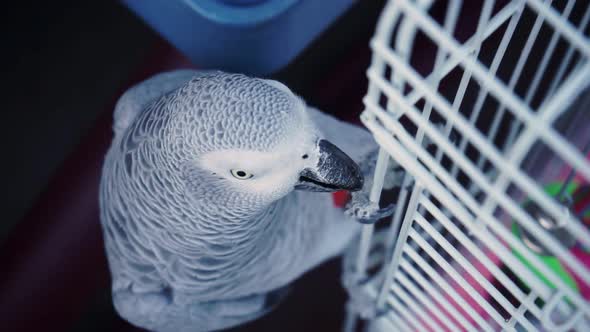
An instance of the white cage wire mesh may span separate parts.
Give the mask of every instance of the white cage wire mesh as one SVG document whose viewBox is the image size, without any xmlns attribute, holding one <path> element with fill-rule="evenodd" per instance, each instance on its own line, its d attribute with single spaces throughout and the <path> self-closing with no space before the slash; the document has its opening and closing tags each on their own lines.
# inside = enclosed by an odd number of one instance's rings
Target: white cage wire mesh
<svg viewBox="0 0 590 332">
<path fill-rule="evenodd" d="M 369 86 L 361 119 L 381 146 L 370 198 L 377 203 L 388 195 L 397 200 L 397 210 L 391 220 L 364 226 L 359 246 L 345 258 L 352 264 L 354 277 L 375 307 L 377 314 L 364 317 L 366 330 L 409 331 L 590 331 L 590 237 L 588 216 L 590 173 L 588 147 L 590 140 L 590 45 L 589 38 L 590 1 L 465 1 L 390 0 L 384 9 L 370 45 L 373 52 L 372 64 L 368 70 Z M 383 191 L 383 180 L 390 163 L 397 163 L 407 171 L 404 184 L 398 192 Z M 349 305 L 345 331 L 360 329 L 358 306 Z"/>
</svg>

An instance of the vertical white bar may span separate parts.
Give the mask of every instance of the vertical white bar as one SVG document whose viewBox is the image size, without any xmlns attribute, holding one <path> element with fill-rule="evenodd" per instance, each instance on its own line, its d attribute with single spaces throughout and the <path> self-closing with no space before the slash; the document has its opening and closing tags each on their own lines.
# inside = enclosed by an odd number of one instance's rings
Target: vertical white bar
<svg viewBox="0 0 590 332">
<path fill-rule="evenodd" d="M 346 304 L 345 319 L 344 323 L 343 332 L 354 332 L 356 327 L 356 324 L 358 320 L 356 313 L 354 311 L 351 306 L 350 299 Z"/>
<path fill-rule="evenodd" d="M 357 269 L 357 280 L 363 280 L 366 276 L 366 266 L 370 247 L 371 239 L 374 229 L 374 225 L 370 224 L 371 225 L 363 225 L 361 233 L 361 240 L 360 242 L 356 265 Z M 372 186 L 369 198 L 371 202 L 378 203 L 380 198 L 383 182 L 383 180 L 387 167 L 389 156 L 386 151 L 380 148 L 373 180 L 373 186 Z"/>
<path fill-rule="evenodd" d="M 484 30 L 490 18 L 494 3 L 493 1 L 485 1 L 481 12 L 474 38 L 475 44 L 475 50 L 472 57 L 476 62 L 482 45 L 485 39 Z M 468 68 L 465 68 L 460 83 L 457 93 L 453 101 L 452 108 L 453 112 L 458 112 L 463 100 L 472 75 L 472 70 Z M 449 118 L 445 127 L 445 135 L 451 131 L 453 123 Z M 454 163 L 451 170 L 452 177 L 456 177 L 459 169 L 457 167 Z M 477 118 L 476 110 L 472 110 L 472 116 L 469 118 L 472 124 Z M 459 145 L 463 148 L 467 143 L 468 141 L 464 135 L 460 141 Z"/>
<path fill-rule="evenodd" d="M 435 239 L 437 244 L 441 246 L 459 265 L 464 270 L 481 286 L 485 289 L 489 297 L 494 299 L 502 308 L 508 312 L 513 312 L 517 310 L 504 295 L 497 290 L 491 282 L 484 277 L 474 266 L 439 233 L 426 221 L 423 216 L 417 215 L 414 221 L 427 231 L 429 235 Z M 529 330 L 535 328 L 526 319 L 519 322 Z M 473 253 L 476 259 L 486 260 L 485 256 L 478 257 L 476 253 Z"/>
<path fill-rule="evenodd" d="M 554 29 L 551 33 L 551 39 L 548 45 L 544 50 L 544 55 L 543 53 L 542 59 L 539 65 L 536 69 L 536 71 L 525 96 L 525 103 L 530 104 L 538 88 L 544 73 L 546 72 L 546 69 L 552 56 L 560 36 L 559 31 Z M 569 0 L 561 16 L 563 20 L 567 20 L 575 4 L 575 0 Z"/>
<path fill-rule="evenodd" d="M 391 260 L 387 266 L 386 274 L 381 289 L 377 298 L 377 306 L 378 310 L 382 309 L 385 302 L 387 292 L 391 283 L 394 274 L 398 267 L 400 258 L 402 254 L 403 248 L 406 244 L 407 236 L 418 207 L 418 199 L 424 187 L 420 183 L 416 183 L 411 194 L 409 205 L 404 218 L 396 244 Z"/>
<path fill-rule="evenodd" d="M 437 284 L 441 291 L 445 292 L 451 300 L 457 304 L 466 314 L 472 320 L 480 326 L 477 330 L 492 331 L 494 330 L 488 321 L 468 303 L 465 300 L 445 278 L 443 278 L 441 272 L 436 270 L 425 261 L 424 257 L 418 254 L 417 251 L 408 246 L 403 250 L 417 265 L 424 272 Z M 448 310 L 454 311 L 454 305 L 445 308 Z M 465 323 L 472 324 L 467 321 Z"/>
<path fill-rule="evenodd" d="M 407 310 L 407 306 L 402 305 L 397 298 L 392 296 L 387 298 L 387 303 L 393 308 L 400 313 L 400 316 L 404 318 L 409 324 L 414 326 L 415 330 L 420 331 L 426 332 L 430 332 L 424 325 L 422 321 L 416 318 L 416 316 L 412 314 Z"/>
<path fill-rule="evenodd" d="M 550 117 L 542 119 L 542 112 L 550 113 L 551 117 L 556 117 L 564 111 L 571 104 L 572 100 L 560 100 L 564 95 L 575 96 L 587 85 L 587 81 L 579 82 L 581 74 L 585 80 L 590 73 L 586 72 L 590 69 L 586 66 L 574 75 L 545 107 L 539 111 L 541 118 L 532 115 L 532 110 L 518 98 L 514 96 L 512 91 L 485 70 L 482 65 L 467 56 L 462 64 L 464 68 L 471 70 L 480 82 L 490 86 L 490 91 L 499 99 L 505 102 L 511 111 L 529 128 L 546 139 L 549 145 L 558 145 L 562 148 L 554 150 L 566 161 L 578 169 L 590 181 L 590 167 L 584 167 L 585 161 L 585 156 L 581 156 L 579 152 L 573 150 L 553 128 L 548 126 L 551 121 Z M 420 12 L 407 0 L 398 0 L 399 4 L 406 10 L 407 14 L 421 24 L 425 33 L 431 38 L 447 48 L 454 54 L 464 55 L 465 51 L 454 39 L 450 39 L 440 31 L 438 24 L 428 17 L 422 17 Z M 446 101 L 436 94 L 432 93 L 413 68 L 404 67 L 400 59 L 383 44 L 372 43 L 373 48 L 383 56 L 385 60 L 395 65 L 400 65 L 397 69 L 412 83 L 414 87 L 419 89 L 434 102 L 443 105 L 440 109 L 448 107 Z M 481 139 L 481 149 L 496 151 L 496 149 L 492 146 L 477 132 L 472 138 Z M 462 120 L 462 117 L 447 111 L 448 116 L 454 119 Z M 475 131 L 466 123 L 462 122 L 465 131 L 471 132 Z M 590 43 L 586 43 L 588 47 L 590 50 Z M 564 89 L 565 85 L 571 89 Z M 578 82 L 577 86 L 571 85 Z"/>
<path fill-rule="evenodd" d="M 553 25 L 555 29 L 560 31 L 569 42 L 577 47 L 586 57 L 590 57 L 590 44 L 587 39 L 583 34 L 578 33 L 575 28 L 570 22 L 566 20 L 564 21 L 555 10 L 549 5 L 538 0 L 527 0 L 527 3 L 537 11 L 540 15 L 544 16 L 549 23 Z"/>
<path fill-rule="evenodd" d="M 476 202 L 455 182 L 448 178 L 448 174 L 423 151 L 417 149 L 411 137 L 404 137 L 405 131 L 396 123 L 390 123 L 391 129 L 395 132 L 405 145 L 411 147 L 418 156 L 441 181 L 447 185 L 450 191 L 456 194 L 462 203 L 474 211 L 478 211 L 478 218 L 484 221 L 486 226 L 492 230 L 511 247 L 520 252 L 534 267 L 546 276 L 550 282 L 556 285 L 565 292 L 570 300 L 584 310 L 590 312 L 590 308 L 584 304 L 585 302 L 579 295 L 575 293 L 556 276 L 534 255 L 528 251 L 524 244 L 502 225 L 497 222 L 492 215 L 482 212 L 480 204 Z M 374 123 L 369 122 L 365 123 L 373 132 L 380 145 L 396 156 L 396 160 L 407 169 L 412 169 L 417 179 L 425 182 L 438 199 L 450 209 L 455 216 L 463 218 L 469 227 L 474 227 L 463 206 L 459 205 L 430 173 L 410 155 L 406 153 L 403 147 L 397 141 L 385 139 L 392 134 L 386 132 Z M 503 257 L 513 271 L 517 271 L 523 275 L 530 285 L 544 300 L 551 294 L 546 284 L 541 281 L 516 259 L 511 253 Z M 528 222 L 535 222 L 519 208 L 516 204 L 489 187 L 489 183 L 479 178 L 478 183 L 506 208 L 510 214 Z M 476 227 L 472 231 L 482 234 L 482 238 L 489 246 L 493 246 L 498 250 L 506 250 L 492 241 L 496 238 L 484 229 Z M 555 244 L 554 240 L 544 234 L 538 234 L 543 237 L 544 244 L 550 243 Z M 570 260 L 577 264 L 579 268 L 584 269 L 579 262 L 570 256 Z M 570 254 L 561 252 L 559 258 Z M 582 278 L 590 278 L 588 275 L 578 275 Z M 550 248 L 557 252 L 556 248 Z"/>
<path fill-rule="evenodd" d="M 407 188 L 410 184 L 412 176 L 408 171 L 404 176 L 404 180 L 402 182 L 402 186 L 400 189 L 399 197 L 397 202 L 396 209 L 393 216 L 391 225 L 388 232 L 385 242 L 385 253 L 391 252 L 393 254 L 394 250 L 394 246 L 397 241 L 396 235 L 397 235 L 400 228 L 401 224 L 403 209 L 404 208 L 409 194 L 409 190 Z"/>
<path fill-rule="evenodd" d="M 396 279 L 407 289 L 409 293 L 417 299 L 423 306 L 428 311 L 424 312 L 429 315 L 434 315 L 440 323 L 441 322 L 448 329 L 452 331 L 460 330 L 449 318 L 445 316 L 432 300 L 430 297 L 433 295 L 427 294 L 414 285 L 408 277 L 402 273 L 397 273 Z M 392 290 L 395 291 L 395 282 Z"/>
<path fill-rule="evenodd" d="M 455 319 L 462 327 L 468 331 L 473 331 L 477 330 L 462 314 L 458 312 L 454 304 L 452 304 L 445 298 L 441 292 L 442 289 L 448 289 L 451 287 L 445 287 L 434 280 L 426 280 L 424 276 L 416 270 L 408 260 L 403 258 L 400 262 L 400 267 L 408 273 L 413 279 L 419 283 L 422 288 L 432 297 L 433 297 L 440 306 L 449 313 L 451 317 Z M 424 262 L 415 261 L 417 265 L 423 266 L 428 265 Z M 435 288 L 435 284 L 439 286 L 439 289 Z M 452 298 L 454 295 L 448 295 Z M 452 330 L 459 330 L 458 328 Z M 426 270 L 425 273 L 429 274 Z"/>
<path fill-rule="evenodd" d="M 409 293 L 402 288 L 397 282 L 393 282 L 391 286 L 392 294 L 396 297 L 403 301 L 406 305 L 414 314 L 415 318 L 419 319 L 422 323 L 429 327 L 428 331 L 443 332 L 439 325 L 427 311 L 422 307 L 417 303 L 419 303 L 416 299 L 411 297 Z"/>
<path fill-rule="evenodd" d="M 451 265 L 424 239 L 415 231 L 412 228 L 409 232 L 409 236 L 418 243 L 421 249 L 422 249 L 439 264 L 444 271 L 456 282 L 460 285 L 463 290 L 474 300 L 478 303 L 495 322 L 501 326 L 505 326 L 506 322 L 490 304 L 487 300 L 480 295 Z"/>
<path fill-rule="evenodd" d="M 512 17 L 509 22 L 490 67 L 490 73 L 496 75 L 505 53 L 522 15 L 524 7 L 524 1 L 522 4 Z M 502 112 L 496 112 L 487 136 L 492 142 L 496 137 L 496 133 L 499 127 L 500 121 L 502 118 Z M 481 89 L 474 107 L 475 108 L 474 113 L 478 116 L 483 106 L 489 91 L 485 86 L 481 86 Z M 481 169 L 483 166 L 485 160 L 484 156 L 480 154 L 477 163 L 477 167 Z M 462 151 L 464 151 L 464 147 L 462 147 Z"/>
<path fill-rule="evenodd" d="M 527 106 L 521 103 L 517 108 L 527 120 L 527 129 L 538 135 L 543 135 L 546 144 L 550 145 L 558 155 L 577 169 L 584 176 L 590 180 L 590 168 L 585 158 L 559 135 L 552 127 L 548 127 L 546 123 L 561 113 L 562 107 L 569 105 L 572 101 L 567 99 L 575 96 L 588 84 L 587 79 L 590 75 L 590 65 L 586 65 L 583 69 L 575 73 L 560 89 L 556 95 L 537 116 L 532 117 Z M 498 169 L 505 174 L 510 174 L 513 181 L 522 188 L 528 189 L 532 199 L 546 207 L 549 214 L 555 218 L 560 218 L 562 211 L 556 202 L 552 199 L 529 177 L 521 172 L 512 158 L 502 156 L 496 148 L 487 141 L 481 133 L 473 128 L 460 116 L 453 113 L 447 103 L 437 95 L 430 92 L 425 84 L 421 82 L 417 73 L 410 68 L 399 68 L 398 71 L 404 71 L 410 81 L 415 86 L 432 99 L 436 107 L 446 112 L 448 117 L 456 120 L 456 127 L 471 139 L 494 165 Z M 403 112 L 416 124 L 424 127 L 431 139 L 436 140 L 456 162 L 462 162 L 463 171 L 469 169 L 472 173 L 481 174 L 480 170 L 474 168 L 464 155 L 458 154 L 454 148 L 429 123 L 425 123 L 412 107 L 400 101 Z M 402 98 L 396 90 L 392 89 L 379 77 L 369 72 L 371 79 L 375 81 L 390 98 Z M 398 123 L 392 122 L 390 118 L 383 113 L 379 112 L 379 106 L 370 105 L 372 110 L 389 129 L 397 131 L 394 127 L 399 127 Z M 576 231 L 586 235 L 576 237 L 585 245 L 590 246 L 590 232 L 577 223 L 570 223 L 568 227 L 576 227 Z M 511 152 L 519 156 L 530 146 L 532 137 L 520 139 Z M 567 263 L 573 265 L 576 271 L 583 266 L 570 258 L 563 258 L 562 254 L 568 256 L 563 250 L 551 248 L 557 253 L 560 258 L 566 259 Z M 376 45 L 394 64 L 399 64 L 396 55 Z M 497 195 L 503 195 L 505 188 L 496 186 Z M 513 202 L 507 203 L 513 210 L 517 205 Z M 421 148 L 413 147 L 415 153 L 420 152 Z M 403 136 L 406 131 L 400 131 L 398 135 Z M 404 144 L 414 146 L 413 142 Z M 590 274 L 587 274 L 588 280 L 590 280 Z M 496 184 L 501 183 L 497 179 Z"/>
<path fill-rule="evenodd" d="M 567 52 L 563 58 L 559 68 L 555 77 L 552 81 L 547 93 L 547 96 L 552 96 L 559 83 L 560 83 L 564 76 L 572 58 L 575 53 L 576 48 L 572 45 L 569 45 Z M 585 13 L 582 19 L 579 27 L 577 32 L 583 33 L 587 26 L 590 19 L 590 8 L 588 8 Z M 544 103 L 548 100 L 546 99 Z"/>
<path fill-rule="evenodd" d="M 490 271 L 494 278 L 498 281 L 507 289 L 509 293 L 523 304 L 529 295 L 525 294 L 509 277 L 500 270 L 500 268 L 490 261 L 486 254 L 471 240 L 467 236 L 461 232 L 457 226 L 453 223 L 429 200 L 422 198 L 421 203 L 437 220 L 443 224 L 445 228 L 451 232 L 459 241 L 474 257 L 477 261 Z M 535 305 L 527 309 L 538 318 L 540 315 L 540 311 Z M 512 253 L 505 251 L 503 252 L 494 252 L 494 254 L 504 257 Z M 473 234 L 473 236 L 477 236 L 477 234 Z M 480 244 L 482 247 L 484 244 Z"/>
<path fill-rule="evenodd" d="M 451 54 L 446 62 L 442 67 L 439 72 L 432 72 L 426 79 L 433 75 L 437 75 L 441 77 L 445 77 L 448 74 L 471 54 L 477 45 L 476 45 L 474 37 L 472 37 L 465 42 L 463 47 L 466 53 L 458 55 L 459 54 Z M 490 20 L 488 27 L 485 32 L 485 39 L 493 33 L 520 8 L 522 7 L 522 3 L 518 1 L 514 1 L 509 3 L 502 9 Z M 418 91 L 415 90 L 406 96 L 407 102 L 412 105 L 424 96 Z M 374 39 L 370 42 L 377 41 L 377 39 Z"/>
</svg>

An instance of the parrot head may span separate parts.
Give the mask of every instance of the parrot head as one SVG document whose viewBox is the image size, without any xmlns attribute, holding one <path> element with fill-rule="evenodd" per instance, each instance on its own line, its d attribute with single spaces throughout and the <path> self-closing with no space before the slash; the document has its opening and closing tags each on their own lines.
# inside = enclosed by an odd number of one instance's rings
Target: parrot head
<svg viewBox="0 0 590 332">
<path fill-rule="evenodd" d="M 357 164 L 336 146 L 323 138 L 321 133 L 308 116 L 305 102 L 279 82 L 220 72 L 212 72 L 195 78 L 182 87 L 154 103 L 149 111 L 153 113 L 149 118 L 157 132 L 151 134 L 162 138 L 164 142 L 152 146 L 160 156 L 159 160 L 172 163 L 180 170 L 190 193 L 197 199 L 213 201 L 230 206 L 246 205 L 251 206 L 263 206 L 279 199 L 294 190 L 303 190 L 328 192 L 341 190 L 356 191 L 363 187 L 363 178 Z M 139 131 L 142 127 L 142 120 L 135 124 L 135 131 Z"/>
</svg>

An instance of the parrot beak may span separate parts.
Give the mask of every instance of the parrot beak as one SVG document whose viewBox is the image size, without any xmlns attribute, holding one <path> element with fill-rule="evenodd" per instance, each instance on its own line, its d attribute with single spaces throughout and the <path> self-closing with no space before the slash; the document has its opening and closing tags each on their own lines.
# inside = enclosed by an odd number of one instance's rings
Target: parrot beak
<svg viewBox="0 0 590 332">
<path fill-rule="evenodd" d="M 319 152 L 319 160 L 317 164 L 314 168 L 305 168 L 300 174 L 299 181 L 295 184 L 295 189 L 319 192 L 332 192 L 341 190 L 356 191 L 362 189 L 364 180 L 359 167 L 352 159 L 341 150 L 327 140 L 320 139 L 318 142 Z"/>
</svg>

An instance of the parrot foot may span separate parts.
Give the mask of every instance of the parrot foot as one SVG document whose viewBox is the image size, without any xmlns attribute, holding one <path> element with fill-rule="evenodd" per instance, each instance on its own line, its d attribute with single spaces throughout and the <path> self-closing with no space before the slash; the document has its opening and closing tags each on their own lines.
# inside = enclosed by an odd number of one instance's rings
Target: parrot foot
<svg viewBox="0 0 590 332">
<path fill-rule="evenodd" d="M 347 292 L 349 297 L 348 303 L 348 307 L 352 312 L 356 312 L 361 318 L 366 320 L 376 318 L 385 312 L 377 309 L 376 297 L 371 295 L 369 291 L 370 285 L 370 279 L 359 279 L 355 276 L 349 275 L 344 277 L 343 281 L 343 285 Z"/>
<path fill-rule="evenodd" d="M 194 319 L 198 319 L 205 313 L 211 317 L 213 316 L 222 317 L 238 317 L 257 316 L 265 311 L 265 295 L 252 295 L 237 299 L 218 301 L 201 302 L 193 304 L 189 306 L 189 312 Z"/>
<path fill-rule="evenodd" d="M 125 288 L 118 288 L 113 290 L 113 304 L 115 309 L 119 315 L 135 325 L 149 329 L 154 329 L 158 324 L 158 317 L 163 316 L 175 315 L 179 310 L 173 310 L 174 306 L 172 300 L 171 293 L 169 289 L 164 288 L 160 290 L 142 291 L 137 291 L 142 287 L 138 287 L 131 282 L 116 282 L 115 284 L 118 286 L 126 284 Z"/>
<path fill-rule="evenodd" d="M 272 310 L 283 301 L 290 291 L 290 286 L 285 286 L 264 294 L 256 294 L 233 299 L 197 303 L 191 306 L 191 314 L 195 317 L 199 317 L 203 312 L 209 312 L 209 315 L 216 315 L 222 317 L 232 318 L 247 317 L 258 317 Z"/>
<path fill-rule="evenodd" d="M 350 202 L 347 204 L 345 212 L 346 215 L 354 218 L 362 224 L 372 224 L 381 219 L 392 215 L 396 206 L 395 204 L 391 204 L 381 209 L 378 204 L 369 200 L 368 195 L 361 193 L 352 193 Z"/>
</svg>

